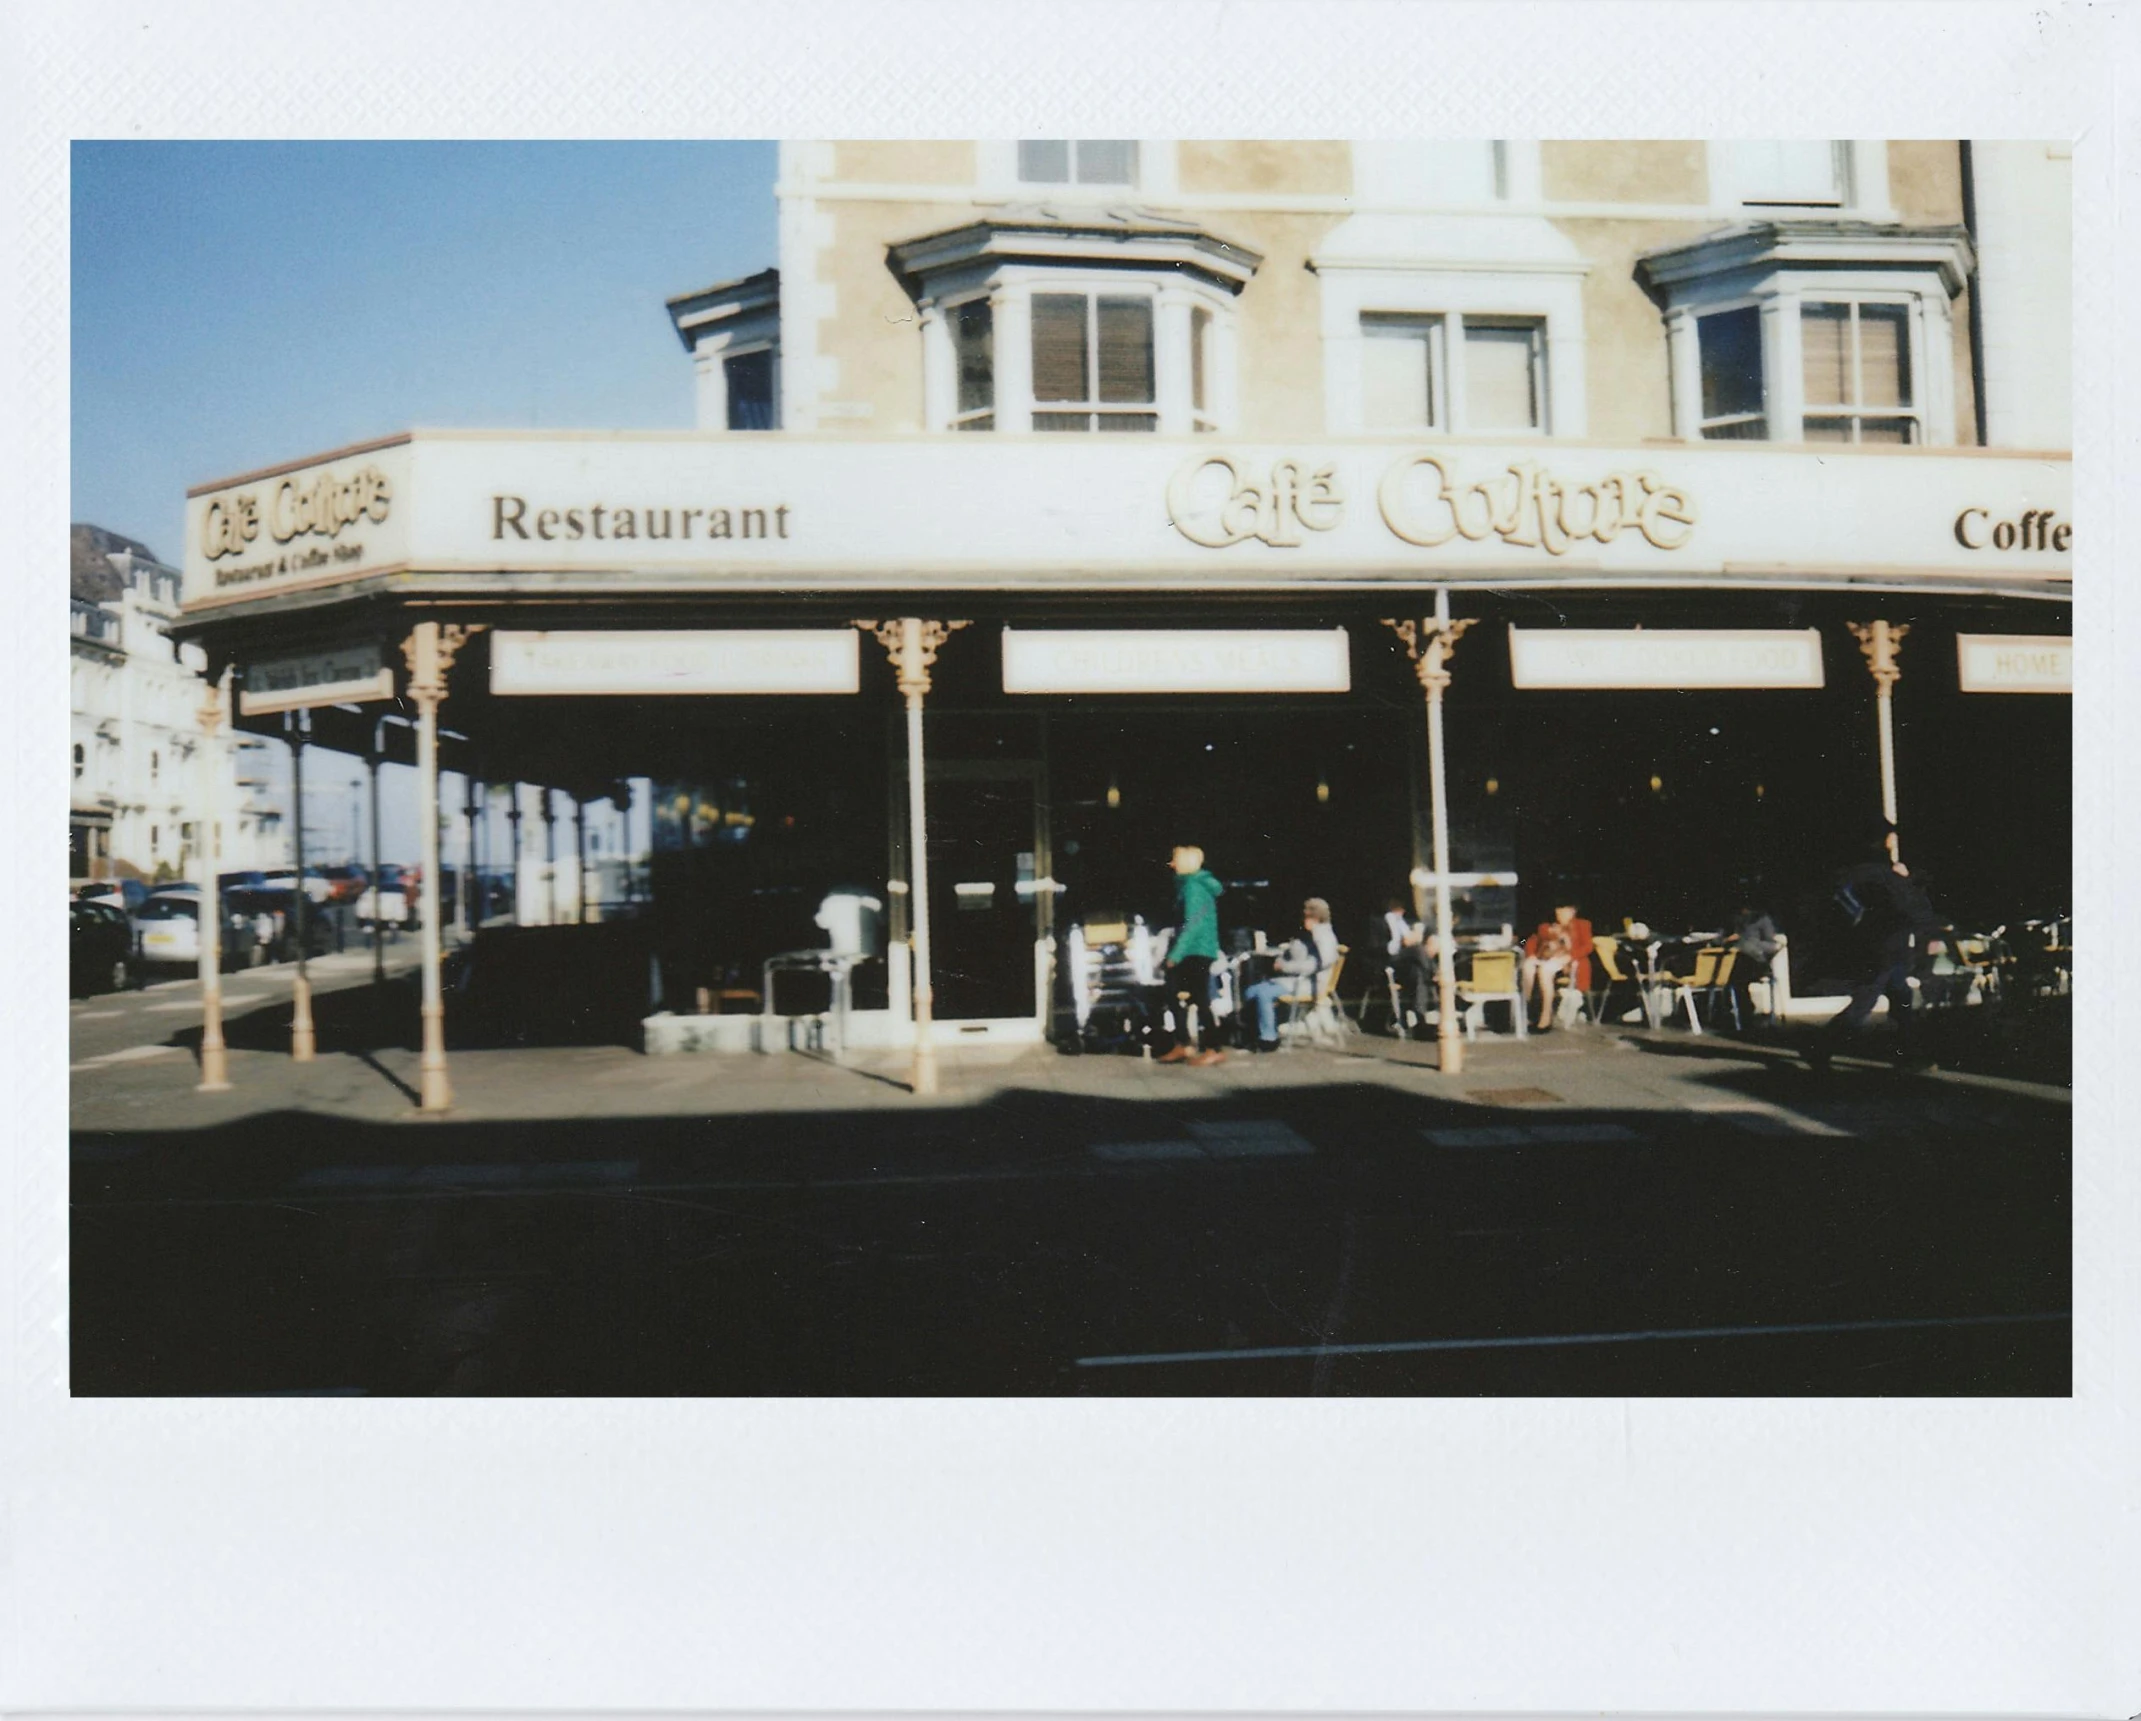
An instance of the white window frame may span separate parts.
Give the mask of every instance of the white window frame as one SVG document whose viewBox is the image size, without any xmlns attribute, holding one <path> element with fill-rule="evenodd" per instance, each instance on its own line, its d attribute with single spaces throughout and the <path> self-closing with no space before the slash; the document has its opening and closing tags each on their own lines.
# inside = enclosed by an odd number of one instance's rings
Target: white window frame
<svg viewBox="0 0 2141 1721">
<path fill-rule="evenodd" d="M 1926 391 L 1922 355 L 1919 350 L 1920 329 L 1914 301 L 1909 295 L 1866 293 L 1832 297 L 1809 291 L 1800 298 L 1802 440 L 1806 418 L 1850 419 L 1852 429 L 1846 445 L 1861 446 L 1863 421 L 1870 419 L 1893 423 L 1909 423 L 1914 429 L 1905 446 L 1923 446 L 1927 438 L 1922 402 Z M 1803 351 L 1804 313 L 1809 307 L 1835 305 L 1848 310 L 1853 395 L 1863 397 L 1862 358 L 1858 336 L 1859 310 L 1870 305 L 1900 308 L 1904 311 L 1904 363 L 1910 387 L 1910 404 L 1901 408 L 1868 407 L 1862 403 L 1818 403 L 1805 399 Z"/>
<path fill-rule="evenodd" d="M 1892 219 L 1888 173 L 1887 142 L 1880 140 L 1829 140 L 1835 163 L 1835 199 L 1778 202 L 1764 195 L 1769 189 L 1750 179 L 1740 146 L 1760 139 L 1711 139 L 1706 147 L 1711 206 L 1726 210 L 1755 210 L 1786 218 L 1794 208 L 1814 213 L 1846 212 L 1870 219 Z"/>
<path fill-rule="evenodd" d="M 1510 438 L 1580 437 L 1587 433 L 1586 346 L 1582 290 L 1586 263 L 1561 267 L 1434 269 L 1328 267 L 1321 270 L 1326 424 L 1330 434 Z M 1445 410 L 1436 428 L 1408 433 L 1371 431 L 1365 425 L 1363 378 L 1366 359 L 1362 318 L 1380 315 L 1443 318 L 1442 362 L 1437 384 Z M 1467 422 L 1462 330 L 1467 316 L 1487 323 L 1537 323 L 1543 348 L 1537 372 L 1542 424 L 1534 431 L 1471 428 Z"/>
<path fill-rule="evenodd" d="M 1536 140 L 1482 139 L 1408 140 L 1355 140 L 1349 145 L 1353 172 L 1353 207 L 1362 210 L 1467 210 L 1538 204 L 1542 200 L 1540 143 Z M 1482 144 L 1492 152 L 1489 195 L 1481 198 L 1453 197 L 1438 192 L 1428 145 L 1454 142 Z"/>
<path fill-rule="evenodd" d="M 1952 312 L 1948 295 L 1936 269 L 1803 271 L 1781 266 L 1754 284 L 1730 277 L 1718 282 L 1689 281 L 1679 290 L 1666 316 L 1676 432 L 1684 441 L 1704 441 L 1696 321 L 1703 314 L 1754 306 L 1761 315 L 1764 409 L 1770 443 L 1805 446 L 1804 354 L 1800 311 L 1808 303 L 1864 303 L 1900 305 L 1908 311 L 1906 326 L 1914 399 L 1908 414 L 1919 426 L 1914 447 L 1952 447 L 1956 441 Z"/>
<path fill-rule="evenodd" d="M 1230 431 L 1236 421 L 1236 324 L 1233 296 L 1179 275 L 1023 263 L 1001 265 L 979 282 L 967 281 L 922 305 L 925 417 L 931 431 L 955 431 L 962 417 L 957 406 L 957 365 L 949 312 L 957 305 L 985 296 L 992 307 L 994 432 L 1058 437 L 1075 433 L 1033 430 L 1034 413 L 1136 409 L 1125 402 L 1086 407 L 1034 401 L 1031 380 L 1032 298 L 1037 292 L 1149 298 L 1153 301 L 1155 403 L 1158 436 Z M 1205 361 L 1206 407 L 1200 414 L 1192 406 L 1192 313 L 1200 309 L 1211 315 Z"/>
<path fill-rule="evenodd" d="M 1136 143 L 1136 177 L 1129 183 L 1081 184 L 1077 182 L 1030 182 L 1019 178 L 1018 140 L 981 140 L 977 147 L 977 191 L 985 197 L 1007 201 L 1062 203 L 1118 203 L 1132 194 L 1141 202 L 1174 195 L 1178 191 L 1176 147 L 1172 140 L 1127 140 Z"/>
</svg>

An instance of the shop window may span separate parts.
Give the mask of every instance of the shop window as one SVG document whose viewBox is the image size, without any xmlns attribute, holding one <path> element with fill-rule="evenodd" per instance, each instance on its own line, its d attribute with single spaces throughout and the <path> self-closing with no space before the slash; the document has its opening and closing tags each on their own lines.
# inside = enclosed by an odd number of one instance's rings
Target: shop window
<svg viewBox="0 0 2141 1721">
<path fill-rule="evenodd" d="M 1760 312 L 1752 306 L 1702 316 L 1697 323 L 1701 371 L 1701 437 L 1713 440 L 1766 440 L 1768 435 L 1761 344 Z"/>
<path fill-rule="evenodd" d="M 1031 368 L 1035 431 L 1152 432 L 1159 427 L 1155 383 L 1153 301 L 1146 296 L 1034 293 L 1031 308 Z"/>
<path fill-rule="evenodd" d="M 732 430 L 770 430 L 776 428 L 774 377 L 774 354 L 769 347 L 753 351 L 731 354 L 722 360 L 727 405 L 727 427 Z"/>
<path fill-rule="evenodd" d="M 964 431 L 981 431 L 994 429 L 994 311 L 988 299 L 974 299 L 952 307 L 949 318 L 956 370 L 956 408 L 951 427 Z"/>
<path fill-rule="evenodd" d="M 1805 404 L 1804 433 L 1806 441 L 1870 444 L 1909 444 L 1918 440 L 1912 395 L 1907 308 L 1885 303 L 1804 303 L 1800 318 Z"/>
<path fill-rule="evenodd" d="M 1445 315 L 1370 313 L 1361 316 L 1361 428 L 1370 431 L 1441 430 L 1473 434 L 1534 433 L 1546 430 L 1546 337 L 1543 319 L 1452 313 Z"/>
<path fill-rule="evenodd" d="M 1071 184 L 1133 186 L 1137 183 L 1138 144 L 1130 140 L 1023 140 L 1018 143 L 1017 162 L 1018 181 L 1025 184 L 1046 185 Z"/>
</svg>

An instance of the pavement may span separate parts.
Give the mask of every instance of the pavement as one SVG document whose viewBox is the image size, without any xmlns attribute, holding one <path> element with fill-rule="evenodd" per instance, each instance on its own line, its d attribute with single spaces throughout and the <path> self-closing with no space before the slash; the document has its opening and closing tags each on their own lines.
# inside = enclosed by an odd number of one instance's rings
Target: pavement
<svg viewBox="0 0 2141 1721">
<path fill-rule="evenodd" d="M 903 1055 L 645 1057 L 626 1045 L 458 1046 L 450 1058 L 456 1108 L 440 1119 L 416 1113 L 413 989 L 406 976 L 374 989 L 368 953 L 314 962 L 322 1055 L 306 1066 L 287 1056 L 287 977 L 233 981 L 231 1092 L 197 1095 L 186 985 L 75 1006 L 74 1361 L 77 1392 L 1069 1393 L 2063 1393 L 2069 1390 L 2071 1107 L 2063 1085 L 1965 1073 L 1912 1076 L 1853 1059 L 1818 1077 L 1782 1047 L 1679 1033 L 1586 1029 L 1474 1042 L 1462 1075 L 1442 1076 L 1429 1046 L 1370 1038 L 1193 1068 L 1032 1048 L 946 1046 L 937 1097 L 909 1094 Z"/>
</svg>

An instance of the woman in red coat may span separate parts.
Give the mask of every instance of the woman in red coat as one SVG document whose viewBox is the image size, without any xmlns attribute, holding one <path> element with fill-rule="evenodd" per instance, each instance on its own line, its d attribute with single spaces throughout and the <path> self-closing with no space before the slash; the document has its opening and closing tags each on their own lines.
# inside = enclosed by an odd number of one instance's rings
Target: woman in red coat
<svg viewBox="0 0 2141 1721">
<path fill-rule="evenodd" d="M 1591 923 L 1578 917 L 1575 904 L 1555 905 L 1552 920 L 1540 924 L 1523 946 L 1521 988 L 1527 1000 L 1536 999 L 1535 1031 L 1547 1031 L 1552 1025 L 1556 987 L 1562 974 L 1579 993 L 1590 990 L 1590 959 L 1594 946 Z"/>
</svg>

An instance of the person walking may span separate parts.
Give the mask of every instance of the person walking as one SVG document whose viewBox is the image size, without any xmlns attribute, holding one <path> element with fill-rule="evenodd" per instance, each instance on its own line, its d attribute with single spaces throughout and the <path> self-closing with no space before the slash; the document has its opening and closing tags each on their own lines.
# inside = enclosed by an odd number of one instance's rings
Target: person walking
<svg viewBox="0 0 2141 1721">
<path fill-rule="evenodd" d="M 1220 954 L 1217 902 L 1223 891 L 1223 884 L 1204 867 L 1204 851 L 1192 844 L 1174 848 L 1170 863 L 1175 876 L 1175 935 L 1166 957 L 1166 976 L 1157 1010 L 1153 1014 L 1153 1043 L 1159 1063 L 1191 1062 L 1204 1067 L 1223 1061 L 1225 1052 L 1215 1045 L 1193 1052 L 1188 1040 L 1186 1015 L 1170 1024 L 1171 1012 L 1193 1006 L 1209 1015 L 1211 966 Z"/>
<path fill-rule="evenodd" d="M 1934 1067 L 1920 1049 L 1914 1029 L 1912 977 L 1922 957 L 1940 951 L 1946 931 L 1925 890 L 1902 863 L 1890 858 L 1892 828 L 1882 821 L 1871 834 L 1865 858 L 1841 868 L 1834 878 L 1832 898 L 1852 930 L 1857 979 L 1846 1007 L 1819 1030 L 1805 1051 L 1812 1068 L 1826 1072 L 1834 1056 L 1864 1030 L 1880 1000 L 1887 999 L 1892 1036 L 1891 1056 L 1903 1067 L 1928 1071 Z"/>
</svg>

